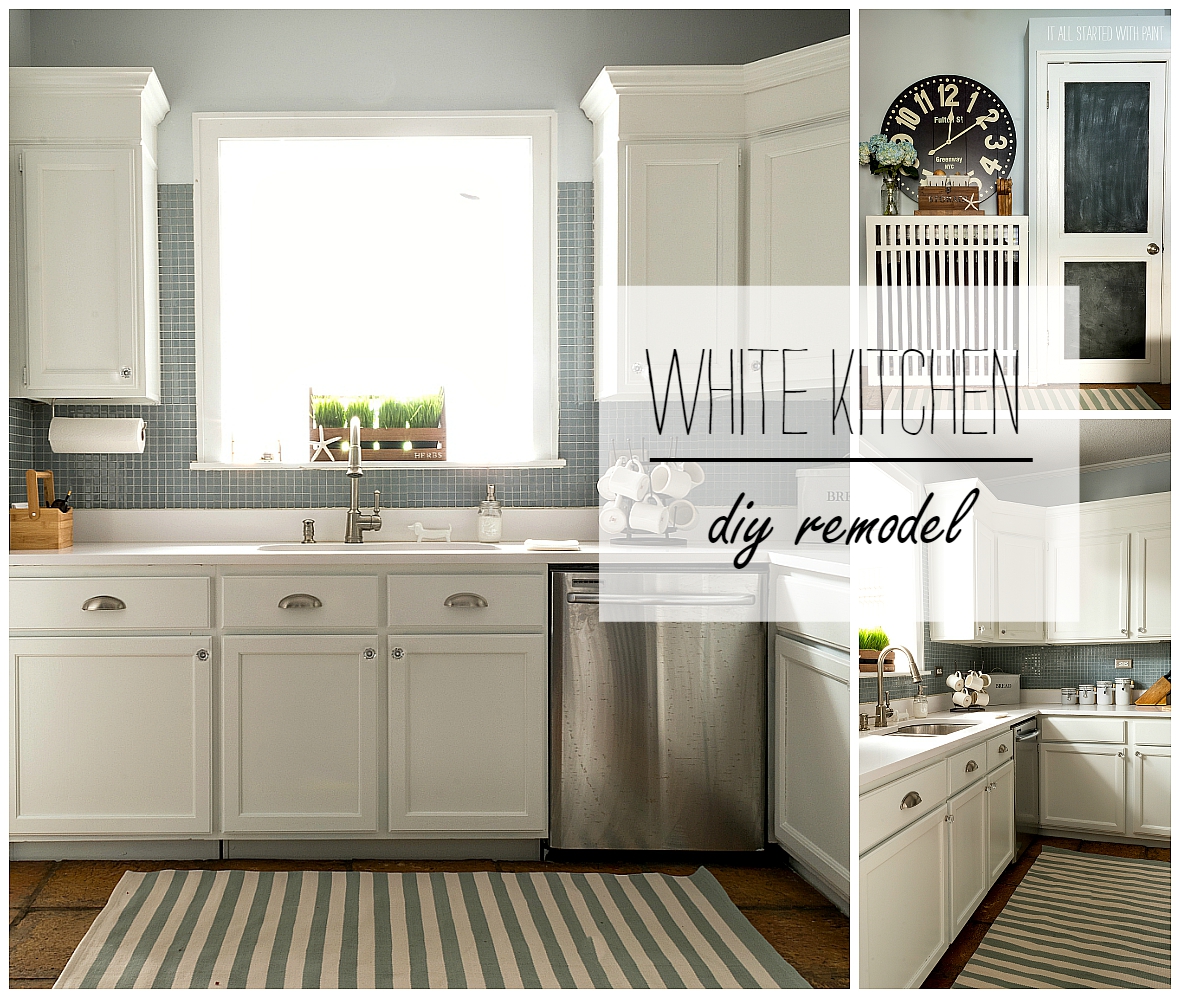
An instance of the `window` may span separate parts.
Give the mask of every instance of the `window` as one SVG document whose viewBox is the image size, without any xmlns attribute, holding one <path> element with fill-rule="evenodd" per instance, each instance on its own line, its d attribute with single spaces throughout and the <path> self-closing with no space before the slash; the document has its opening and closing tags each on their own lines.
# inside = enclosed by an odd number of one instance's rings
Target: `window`
<svg viewBox="0 0 1180 998">
<path fill-rule="evenodd" d="M 493 113 L 456 116 L 195 114 L 194 120 L 197 281 L 199 463 L 252 464 L 266 454 L 289 465 L 310 460 L 311 395 L 371 399 L 375 421 L 381 399 L 409 399 L 444 392 L 447 461 L 477 465 L 554 463 L 557 439 L 555 276 L 556 252 L 555 113 Z"/>
</svg>

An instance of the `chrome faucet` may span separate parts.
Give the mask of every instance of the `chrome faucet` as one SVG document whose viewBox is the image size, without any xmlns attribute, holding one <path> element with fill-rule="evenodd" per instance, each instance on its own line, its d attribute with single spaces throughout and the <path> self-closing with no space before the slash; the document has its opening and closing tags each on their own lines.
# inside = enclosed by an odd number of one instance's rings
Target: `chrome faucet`
<svg viewBox="0 0 1180 998">
<path fill-rule="evenodd" d="M 380 490 L 374 490 L 374 504 L 372 514 L 361 514 L 359 507 L 359 480 L 364 474 L 360 467 L 361 460 L 360 422 L 358 417 L 353 417 L 350 424 L 349 443 L 349 460 L 347 474 L 350 480 L 350 501 L 346 519 L 345 543 L 363 543 L 363 531 L 370 530 L 379 531 L 383 525 L 380 515 Z"/>
<path fill-rule="evenodd" d="M 904 654 L 909 662 L 912 681 L 920 686 L 921 676 L 913 655 L 906 647 L 899 645 L 890 645 L 880 651 L 877 666 L 877 680 L 878 698 L 876 708 L 875 727 L 879 728 L 888 726 L 889 719 L 894 713 L 889 704 L 888 694 L 884 691 L 884 663 L 889 652 L 898 651 Z"/>
</svg>

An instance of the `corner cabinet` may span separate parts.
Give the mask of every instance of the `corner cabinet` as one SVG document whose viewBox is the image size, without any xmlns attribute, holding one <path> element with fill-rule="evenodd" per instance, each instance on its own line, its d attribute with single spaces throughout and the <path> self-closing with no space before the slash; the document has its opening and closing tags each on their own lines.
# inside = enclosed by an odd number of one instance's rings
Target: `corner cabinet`
<svg viewBox="0 0 1180 998">
<path fill-rule="evenodd" d="M 86 399 L 125 402 L 158 402 L 160 396 L 156 128 L 170 108 L 153 69 L 50 68 L 10 68 L 10 396 L 34 399 Z"/>
</svg>

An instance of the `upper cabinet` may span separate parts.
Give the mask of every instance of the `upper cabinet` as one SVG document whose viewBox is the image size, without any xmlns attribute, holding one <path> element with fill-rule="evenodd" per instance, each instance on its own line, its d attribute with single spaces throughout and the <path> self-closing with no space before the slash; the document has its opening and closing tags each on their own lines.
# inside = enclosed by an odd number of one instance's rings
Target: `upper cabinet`
<svg viewBox="0 0 1180 998">
<path fill-rule="evenodd" d="M 684 350 L 746 344 L 741 339 L 699 342 L 675 322 L 665 331 L 656 316 L 646 314 L 645 301 L 628 303 L 622 288 L 706 288 L 751 285 L 848 285 L 847 223 L 849 208 L 849 40 L 840 38 L 743 66 L 604 68 L 580 105 L 594 125 L 596 390 L 599 397 L 647 392 L 646 349 L 658 350 L 664 363 L 672 345 Z M 702 305 L 720 311 L 714 328 L 725 331 L 740 320 L 740 300 L 703 294 Z M 751 351 L 744 360 L 750 385 L 759 379 L 759 357 Z"/>
<path fill-rule="evenodd" d="M 156 130 L 170 106 L 152 69 L 58 68 L 10 68 L 10 395 L 40 400 L 83 399 L 157 403 L 160 396 Z"/>
</svg>

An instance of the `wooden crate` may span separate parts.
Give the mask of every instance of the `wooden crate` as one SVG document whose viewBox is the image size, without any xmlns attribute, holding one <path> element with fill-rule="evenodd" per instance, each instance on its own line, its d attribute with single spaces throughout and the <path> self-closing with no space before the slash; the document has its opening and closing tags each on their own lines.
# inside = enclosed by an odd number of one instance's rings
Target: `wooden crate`
<svg viewBox="0 0 1180 998">
<path fill-rule="evenodd" d="M 440 426 L 435 428 L 420 427 L 379 429 L 361 427 L 362 462 L 389 461 L 404 461 L 425 462 L 446 460 L 445 410 Z M 342 438 L 330 448 L 337 462 L 348 462 L 348 453 L 340 448 L 349 438 L 348 427 L 325 428 L 322 433 L 325 440 L 338 436 Z M 416 446 L 406 451 L 401 445 L 406 440 L 431 445 L 424 447 Z M 318 463 L 331 463 L 331 458 L 319 451 L 314 459 Z M 319 428 L 314 426 L 309 440 L 316 443 L 319 439 Z M 363 445 L 378 441 L 383 445 L 377 451 Z"/>
<path fill-rule="evenodd" d="M 10 550 L 58 550 L 73 546 L 73 513 L 40 505 L 38 479 L 45 479 L 46 503 L 54 502 L 53 473 L 28 470 L 26 476 L 28 509 L 10 509 Z"/>
<path fill-rule="evenodd" d="M 932 186 L 920 185 L 917 215 L 984 215 L 983 209 L 979 204 L 979 189 L 973 185 L 967 186 Z"/>
</svg>

